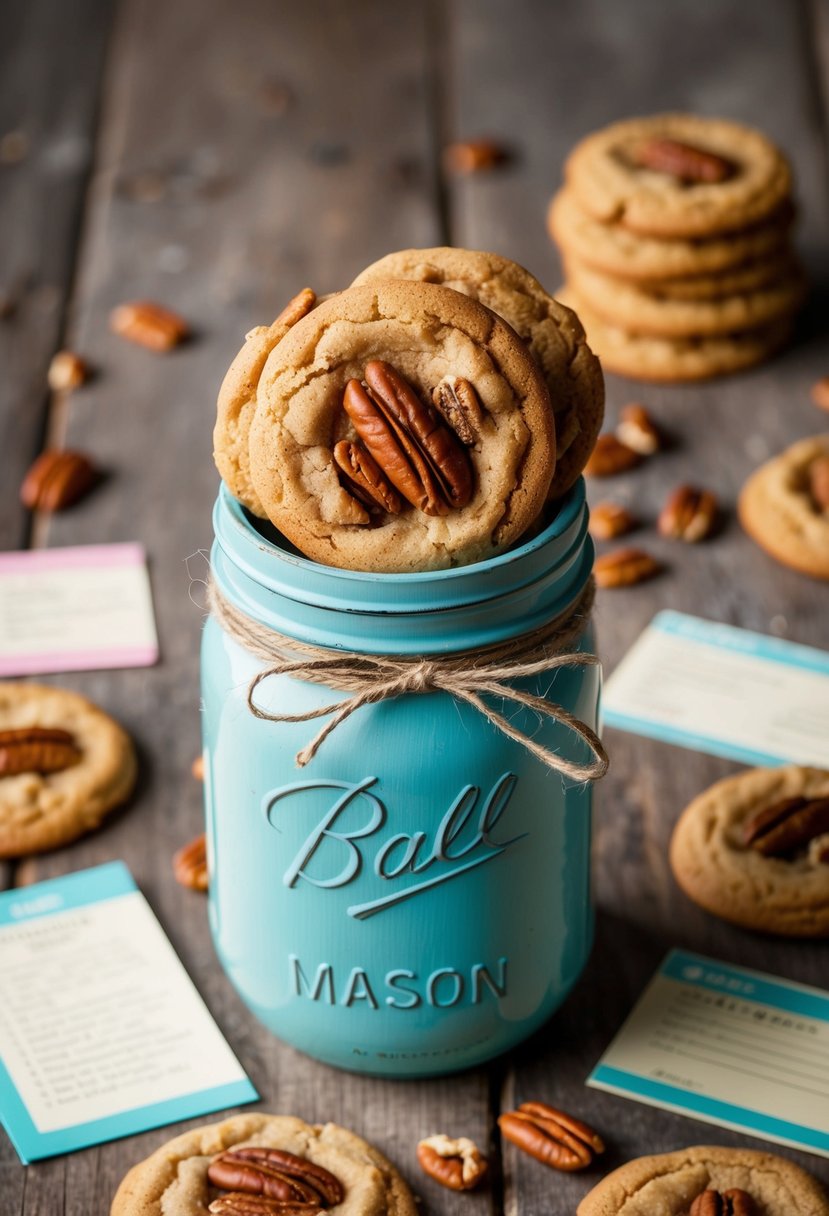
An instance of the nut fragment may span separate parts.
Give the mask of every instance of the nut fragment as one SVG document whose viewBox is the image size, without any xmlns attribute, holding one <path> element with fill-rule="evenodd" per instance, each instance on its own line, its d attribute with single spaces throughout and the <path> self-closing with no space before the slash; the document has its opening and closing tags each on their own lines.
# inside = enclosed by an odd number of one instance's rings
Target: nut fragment
<svg viewBox="0 0 829 1216">
<path fill-rule="evenodd" d="M 211 1216 L 322 1216 L 323 1208 L 315 1204 L 275 1200 L 263 1196 L 237 1192 L 230 1192 L 212 1201 L 207 1209 Z"/>
<path fill-rule="evenodd" d="M 336 444 L 333 451 L 334 459 L 339 469 L 347 490 L 372 513 L 383 511 L 392 514 L 399 514 L 403 505 L 400 497 L 369 452 L 360 444 L 344 440 Z"/>
<path fill-rule="evenodd" d="M 21 503 L 28 509 L 54 512 L 68 508 L 84 496 L 95 484 L 98 479 L 98 473 L 91 461 L 83 453 L 67 450 L 50 450 L 43 453 L 36 459 L 25 476 L 20 492 Z"/>
<path fill-rule="evenodd" d="M 658 561 L 645 551 L 634 547 L 625 547 L 600 556 L 596 560 L 594 566 L 594 575 L 597 586 L 601 588 L 612 588 L 634 585 L 652 577 L 661 571 L 662 567 Z"/>
<path fill-rule="evenodd" d="M 80 356 L 68 350 L 56 352 L 51 361 L 47 376 L 49 386 L 54 392 L 70 391 L 80 386 L 87 380 L 89 373 L 88 366 Z"/>
<path fill-rule="evenodd" d="M 681 485 L 670 494 L 658 518 L 657 526 L 660 534 L 668 538 L 678 539 L 690 543 L 696 543 L 708 537 L 715 528 L 718 514 L 718 502 L 712 492 L 687 485 Z"/>
<path fill-rule="evenodd" d="M 189 326 L 179 315 L 155 303 L 147 301 L 138 301 L 122 304 L 114 309 L 110 315 L 110 327 L 115 334 L 156 352 L 165 352 L 181 343 L 189 335 Z"/>
<path fill-rule="evenodd" d="M 809 466 L 809 488 L 812 499 L 819 512 L 829 512 L 829 453 L 816 457 Z"/>
<path fill-rule="evenodd" d="M 713 1189 L 707 1189 L 697 1196 L 691 1205 L 688 1216 L 756 1216 L 756 1207 L 752 1198 L 747 1192 L 739 1189 L 731 1189 L 721 1193 Z"/>
<path fill-rule="evenodd" d="M 655 137 L 642 142 L 632 151 L 632 159 L 637 166 L 668 174 L 686 183 L 701 183 L 710 184 L 722 182 L 733 176 L 736 170 L 734 163 L 716 154 L 689 144 L 668 138 Z"/>
<path fill-rule="evenodd" d="M 641 455 L 623 443 L 613 433 L 605 433 L 599 436 L 583 471 L 586 476 L 603 477 L 612 476 L 636 467 L 641 461 Z"/>
<path fill-rule="evenodd" d="M 630 403 L 621 409 L 619 422 L 616 428 L 616 436 L 623 444 L 641 455 L 651 455 L 660 449 L 662 440 L 660 432 L 645 407 L 638 403 Z"/>
<path fill-rule="evenodd" d="M 785 799 L 764 808 L 746 820 L 743 826 L 743 843 L 764 855 L 782 857 L 808 845 L 812 840 L 829 832 L 829 797 L 807 798 L 799 796 Z"/>
<path fill-rule="evenodd" d="M 207 1172 L 208 1180 L 216 1187 L 283 1202 L 309 1204 L 321 1209 L 335 1206 L 343 1201 L 344 1190 L 338 1178 L 323 1167 L 287 1151 L 271 1148 L 243 1147 L 224 1152 L 212 1161 Z"/>
<path fill-rule="evenodd" d="M 73 735 L 63 729 L 35 727 L 0 730 L 0 777 L 9 776 L 30 772 L 45 774 L 61 771 L 77 763 L 82 758 Z"/>
<path fill-rule="evenodd" d="M 311 288 L 305 288 L 292 298 L 276 318 L 274 324 L 283 324 L 291 327 L 314 308 L 317 301 L 316 293 Z"/>
<path fill-rule="evenodd" d="M 433 389 L 432 398 L 435 407 L 452 429 L 466 446 L 472 446 L 480 439 L 483 422 L 483 413 L 479 399 L 473 386 L 468 380 L 458 377 L 450 377 L 442 381 Z"/>
<path fill-rule="evenodd" d="M 459 1191 L 471 1190 L 481 1182 L 487 1171 L 487 1163 L 472 1140 L 462 1137 L 453 1139 L 443 1134 L 437 1134 L 420 1141 L 417 1146 L 417 1159 L 424 1172 L 447 1188 Z"/>
<path fill-rule="evenodd" d="M 811 393 L 812 402 L 819 408 L 824 410 L 829 411 L 829 375 L 820 379 L 812 386 Z"/>
<path fill-rule="evenodd" d="M 599 540 L 607 540 L 616 538 L 629 532 L 636 526 L 636 518 L 625 506 L 609 501 L 601 501 L 590 508 L 589 525 L 589 530 L 592 536 Z"/>
<path fill-rule="evenodd" d="M 490 170 L 506 162 L 508 158 L 507 150 L 503 145 L 491 138 L 480 138 L 472 140 L 460 141 L 448 145 L 444 150 L 443 158 L 445 171 L 451 173 L 467 175 Z"/>
<path fill-rule="evenodd" d="M 192 890 L 203 891 L 208 891 L 208 877 L 206 847 L 206 834 L 201 834 L 177 851 L 173 858 L 173 870 L 176 881 L 181 885 Z"/>
<path fill-rule="evenodd" d="M 517 1110 L 503 1114 L 497 1120 L 503 1136 L 533 1157 L 552 1168 L 568 1172 L 580 1170 L 590 1165 L 595 1155 L 603 1152 L 605 1147 L 602 1138 L 588 1125 L 566 1113 L 539 1102 L 527 1102 L 520 1105 Z"/>
</svg>

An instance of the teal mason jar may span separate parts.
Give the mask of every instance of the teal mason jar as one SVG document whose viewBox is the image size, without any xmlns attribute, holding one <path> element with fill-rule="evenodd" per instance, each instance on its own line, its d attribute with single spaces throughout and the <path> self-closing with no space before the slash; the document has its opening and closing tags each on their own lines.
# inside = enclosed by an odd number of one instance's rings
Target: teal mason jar
<svg viewBox="0 0 829 1216">
<path fill-rule="evenodd" d="M 277 1036 L 320 1060 L 351 1070 L 394 1076 L 432 1075 L 474 1066 L 510 1048 L 535 1031 L 565 998 L 585 964 L 591 944 L 593 918 L 590 888 L 591 782 L 564 777 L 519 740 L 505 735 L 477 708 L 445 691 L 413 692 L 361 707 L 337 725 L 304 768 L 295 759 L 326 719 L 277 723 L 250 712 L 248 686 L 266 664 L 210 617 L 204 631 L 202 654 L 203 725 L 211 926 L 220 961 L 246 1004 Z M 259 626 L 312 646 L 367 655 L 444 657 L 484 649 L 538 629 L 567 611 L 584 593 L 594 561 L 582 482 L 577 483 L 546 530 L 504 555 L 467 567 L 414 574 L 373 574 L 325 567 L 302 557 L 266 525 L 252 519 L 223 487 L 216 506 L 212 574 L 217 594 Z M 600 685 L 599 667 L 573 664 L 518 679 L 513 686 L 555 703 L 589 727 L 596 728 Z M 482 699 L 533 742 L 580 765 L 593 760 L 589 747 L 566 724 L 487 691 Z M 281 673 L 264 678 L 254 689 L 254 705 L 263 712 L 297 715 L 341 701 L 348 693 Z M 566 650 L 592 651 L 590 625 Z"/>
</svg>

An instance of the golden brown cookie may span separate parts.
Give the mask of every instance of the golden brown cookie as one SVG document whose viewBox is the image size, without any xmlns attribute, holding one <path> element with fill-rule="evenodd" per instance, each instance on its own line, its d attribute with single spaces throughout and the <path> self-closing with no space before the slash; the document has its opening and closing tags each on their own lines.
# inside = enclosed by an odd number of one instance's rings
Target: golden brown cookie
<svg viewBox="0 0 829 1216">
<path fill-rule="evenodd" d="M 443 568 L 487 558 L 507 548 L 524 533 L 543 507 L 555 467 L 554 421 L 548 391 L 539 367 L 513 330 L 483 305 L 446 287 L 420 282 L 389 281 L 345 290 L 300 320 L 270 355 L 260 378 L 250 443 L 252 481 L 268 517 L 305 555 L 330 565 L 361 570 L 399 572 Z M 372 486 L 380 486 L 375 507 L 367 496 Z M 397 380 L 397 388 L 377 381 Z M 373 377 L 368 394 L 362 384 Z"/>
<path fill-rule="evenodd" d="M 618 122 L 585 138 L 570 154 L 565 167 L 566 180 L 581 209 L 605 223 L 615 223 L 648 236 L 708 238 L 720 233 L 737 231 L 769 220 L 791 195 L 791 173 L 784 155 L 761 132 L 731 121 L 688 114 L 669 113 Z"/>
<path fill-rule="evenodd" d="M 208 1180 L 208 1169 L 220 1154 L 245 1148 L 281 1150 L 310 1163 L 308 1173 L 292 1175 L 314 1183 L 314 1174 L 326 1170 L 340 1185 L 344 1197 L 330 1208 L 340 1216 L 416 1216 L 417 1210 L 409 1188 L 393 1165 L 374 1147 L 350 1131 L 331 1123 L 312 1126 L 295 1117 L 263 1114 L 238 1115 L 215 1124 L 192 1129 L 165 1144 L 144 1161 L 134 1166 L 122 1181 L 112 1203 L 111 1216 L 207 1216 L 212 1204 L 221 1212 L 221 1196 L 235 1193 Z M 241 1192 L 254 1195 L 255 1179 Z M 318 1206 L 329 1207 L 325 1200 Z"/>
<path fill-rule="evenodd" d="M 816 578 L 829 579 L 829 485 L 822 489 L 813 479 L 812 470 L 816 462 L 829 459 L 829 433 L 799 441 L 755 471 L 744 485 L 738 500 L 738 515 L 744 529 L 764 550 L 781 563 Z"/>
<path fill-rule="evenodd" d="M 675 828 L 670 847 L 670 861 L 676 880 L 690 898 L 717 916 L 747 928 L 791 936 L 818 937 L 829 936 L 829 771 L 795 766 L 750 770 L 719 782 L 700 794 L 684 811 Z M 765 826 L 756 817 L 775 807 L 774 822 Z M 827 800 L 825 808 L 782 803 L 795 798 L 807 804 Z M 769 837 L 767 829 L 777 829 L 777 835 Z M 826 860 L 820 860 L 826 846 Z"/>
<path fill-rule="evenodd" d="M 262 370 L 271 351 L 298 320 L 316 305 L 316 294 L 307 287 L 293 298 L 270 326 L 258 326 L 247 333 L 244 345 L 231 365 L 220 388 L 217 404 L 217 417 L 213 435 L 215 463 L 220 474 L 233 495 L 255 515 L 265 518 L 265 513 L 250 480 L 249 431 L 256 403 L 256 390 Z"/>
<path fill-rule="evenodd" d="M 122 728 L 99 708 L 72 691 L 32 683 L 0 683 L 0 857 L 15 857 L 54 849 L 97 827 L 107 813 L 130 796 L 138 768 L 132 743 Z"/>
<path fill-rule="evenodd" d="M 573 255 L 586 264 L 606 273 L 636 281 L 672 279 L 693 279 L 699 276 L 716 275 L 762 259 L 778 257 L 787 246 L 794 208 L 786 205 L 765 223 L 727 236 L 708 238 L 660 238 L 643 236 L 615 223 L 602 222 L 581 209 L 570 191 L 564 188 L 553 198 L 548 211 L 547 222 L 550 233 L 566 255 Z"/>
<path fill-rule="evenodd" d="M 783 250 L 777 254 L 730 269 L 715 275 L 700 275 L 690 278 L 673 278 L 649 282 L 641 285 L 650 294 L 670 300 L 716 300 L 724 297 L 743 294 L 781 282 L 803 273 L 789 250 Z"/>
<path fill-rule="evenodd" d="M 576 1216 L 686 1216 L 692 1204 L 706 1191 L 717 1191 L 721 1195 L 736 1189 L 750 1196 L 757 1216 L 828 1216 L 829 1201 L 822 1187 L 812 1176 L 789 1160 L 770 1153 L 740 1148 L 710 1147 L 702 1146 L 639 1158 L 625 1164 L 601 1180 L 580 1203 Z"/>
<path fill-rule="evenodd" d="M 448 247 L 405 250 L 387 255 L 364 270 L 354 281 L 354 287 L 395 278 L 442 284 L 479 301 L 509 323 L 527 345 L 544 372 L 555 415 L 557 467 L 550 488 L 550 498 L 558 498 L 570 488 L 580 474 L 590 454 L 602 424 L 604 409 L 604 388 L 600 365 L 588 346 L 579 320 L 571 311 L 552 298 L 529 272 L 519 265 L 496 254 Z"/>
</svg>

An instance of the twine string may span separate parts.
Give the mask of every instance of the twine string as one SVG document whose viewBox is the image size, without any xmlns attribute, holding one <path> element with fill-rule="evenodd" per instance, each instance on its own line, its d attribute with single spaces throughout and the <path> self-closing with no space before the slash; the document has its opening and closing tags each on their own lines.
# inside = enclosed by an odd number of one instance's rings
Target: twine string
<svg viewBox="0 0 829 1216">
<path fill-rule="evenodd" d="M 228 601 L 211 579 L 208 588 L 208 605 L 219 625 L 234 641 L 266 664 L 250 681 L 247 692 L 248 709 L 257 718 L 273 722 L 298 723 L 325 717 L 330 718 L 296 756 L 297 766 L 304 767 L 336 728 L 360 708 L 404 695 L 442 691 L 471 706 L 503 734 L 524 747 L 544 764 L 575 781 L 599 779 L 607 772 L 608 759 L 602 743 L 591 727 L 559 704 L 516 687 L 513 682 L 568 667 L 599 665 L 597 656 L 568 649 L 585 630 L 592 609 L 595 591 L 592 578 L 577 601 L 558 617 L 538 629 L 505 642 L 476 650 L 429 658 L 375 656 L 328 649 L 301 642 L 258 623 Z M 482 694 L 529 709 L 562 725 L 588 748 L 592 760 L 579 764 L 535 741 L 484 700 Z M 285 676 L 330 687 L 347 695 L 343 699 L 295 714 L 269 712 L 254 701 L 258 686 L 273 676 Z"/>
</svg>

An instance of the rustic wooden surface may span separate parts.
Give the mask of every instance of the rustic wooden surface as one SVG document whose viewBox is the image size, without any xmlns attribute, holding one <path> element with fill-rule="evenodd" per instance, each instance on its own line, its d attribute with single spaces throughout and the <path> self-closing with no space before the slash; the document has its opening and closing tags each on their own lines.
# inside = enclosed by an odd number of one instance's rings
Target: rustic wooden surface
<svg viewBox="0 0 829 1216">
<path fill-rule="evenodd" d="M 612 769 L 599 794 L 596 837 L 597 946 L 581 984 L 544 1030 L 513 1056 L 457 1078 L 401 1083 L 348 1076 L 302 1057 L 261 1030 L 230 988 L 212 952 L 203 899 L 176 886 L 169 870 L 172 851 L 201 828 L 200 790 L 188 772 L 199 747 L 198 643 L 203 613 L 189 599 L 189 578 L 203 575 L 216 477 L 210 457 L 215 390 L 246 329 L 271 318 L 302 285 L 332 291 L 390 248 L 446 242 L 499 251 L 524 263 L 552 288 L 560 272 L 542 220 L 567 150 L 581 134 L 618 116 L 683 107 L 745 119 L 768 130 L 793 156 L 802 208 L 800 242 L 816 288 L 795 348 L 765 368 L 706 386 L 648 389 L 609 377 L 608 422 L 626 400 L 642 399 L 674 437 L 671 450 L 609 488 L 652 521 L 668 488 L 690 478 L 712 487 L 727 507 L 724 532 L 708 545 L 687 549 L 641 534 L 669 569 L 651 584 L 599 597 L 600 649 L 610 670 L 656 610 L 668 606 L 821 646 L 829 645 L 827 589 L 770 562 L 742 535 L 732 513 L 738 487 L 755 464 L 793 440 L 827 427 L 807 398 L 810 384 L 829 369 L 826 338 L 829 3 L 727 0 L 585 0 L 566 8 L 542 0 L 360 3 L 193 0 L 13 0 L 0 8 L 0 136 L 20 130 L 29 142 L 24 159 L 0 166 L 0 291 L 18 305 L 0 324 L 0 546 L 141 539 L 148 547 L 163 657 L 156 669 L 54 677 L 98 700 L 126 723 L 141 747 L 142 779 L 132 803 L 97 834 L 65 850 L 10 866 L 0 879 L 20 885 L 117 857 L 127 861 L 268 1108 L 345 1123 L 377 1143 L 399 1164 L 432 1213 L 569 1214 L 600 1174 L 558 1176 L 499 1143 L 494 1119 L 509 1103 L 537 1096 L 579 1113 L 609 1135 L 608 1167 L 635 1155 L 698 1143 L 761 1143 L 583 1087 L 585 1077 L 668 946 L 679 945 L 816 984 L 829 984 L 827 945 L 782 942 L 730 929 L 681 896 L 666 865 L 666 844 L 678 813 L 696 792 L 739 766 L 609 730 Z M 0 1212 L 24 1216 L 103 1216 L 124 1171 L 179 1130 L 166 1128 L 23 1169 L 5 1137 L 0 1140 Z M 21 473 L 46 438 L 90 451 L 109 474 L 93 497 L 55 520 L 28 519 L 15 499 Z M 423 1180 L 414 1161 L 415 1141 L 435 1129 L 470 1134 L 493 1156 L 493 1185 L 478 1195 L 456 1196 Z M 122 298 L 157 297 L 189 318 L 197 332 L 191 345 L 160 359 L 108 334 L 107 313 Z M 515 150 L 511 165 L 487 177 L 444 179 L 439 150 L 449 139 L 485 133 L 500 137 Z M 100 374 L 69 400 L 50 399 L 44 387 L 49 356 L 64 342 L 90 358 Z M 826 1161 L 784 1150 L 828 1181 Z"/>
</svg>

